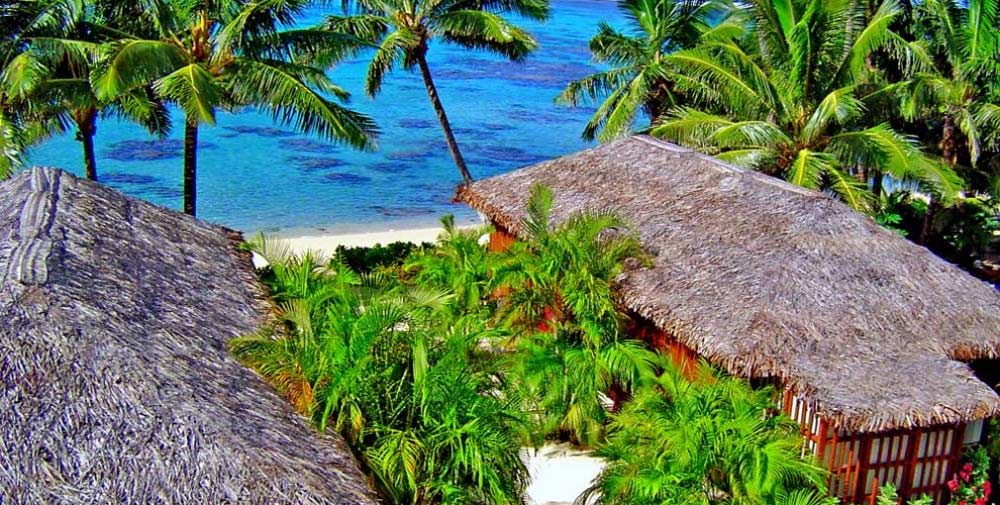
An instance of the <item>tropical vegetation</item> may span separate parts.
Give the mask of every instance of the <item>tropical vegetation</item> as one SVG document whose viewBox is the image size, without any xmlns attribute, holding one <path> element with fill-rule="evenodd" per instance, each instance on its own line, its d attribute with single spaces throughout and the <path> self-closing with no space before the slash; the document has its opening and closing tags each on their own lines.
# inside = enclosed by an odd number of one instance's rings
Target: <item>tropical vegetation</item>
<svg viewBox="0 0 1000 505">
<path fill-rule="evenodd" d="M 690 78 L 666 60 L 672 53 L 726 36 L 728 31 L 740 29 L 731 21 L 716 24 L 716 19 L 727 14 L 727 3 L 717 1 L 693 2 L 681 0 L 675 1 L 624 0 L 619 3 L 633 26 L 633 30 L 623 31 L 603 22 L 589 44 L 594 60 L 610 68 L 570 83 L 558 98 L 558 102 L 573 106 L 591 102 L 601 103 L 583 131 L 583 137 L 588 140 L 598 139 L 606 141 L 631 133 L 636 119 L 641 114 L 648 118 L 651 124 L 656 124 L 675 107 L 691 99 L 681 82 L 692 84 Z"/>
<path fill-rule="evenodd" d="M 259 237 L 251 246 L 269 262 L 262 275 L 279 307 L 279 322 L 261 333 L 233 340 L 232 353 L 264 376 L 321 430 L 335 430 L 346 438 L 383 495 L 392 503 L 521 503 L 528 478 L 520 450 L 552 441 L 567 441 L 605 455 L 611 464 L 591 493 L 603 495 L 603 503 L 655 503 L 681 498 L 680 484 L 710 502 L 775 503 L 788 494 L 817 503 L 825 475 L 801 454 L 801 440 L 789 419 L 772 413 L 771 393 L 702 366 L 699 379 L 687 377 L 643 342 L 625 338 L 626 316 L 614 302 L 610 284 L 627 260 L 643 262 L 643 254 L 629 225 L 610 213 L 578 213 L 556 227 L 550 226 L 552 192 L 541 186 L 534 187 L 523 225 L 527 239 L 506 251 L 491 251 L 481 238 L 489 229 L 458 229 L 449 217 L 436 247 L 415 248 L 405 260 L 370 265 L 360 274 L 339 258 L 291 255 L 283 244 Z M 636 471 L 646 476 L 634 487 L 626 483 Z M 648 497 L 642 486 L 656 487 Z"/>
<path fill-rule="evenodd" d="M 59 125 L 72 124 L 81 143 L 86 177 L 97 181 L 97 163 L 95 150 L 98 116 L 124 118 L 143 125 L 151 134 L 163 136 L 170 132 L 169 112 L 149 87 L 139 87 L 110 100 L 98 99 L 92 84 L 93 73 L 105 63 L 102 44 L 114 41 L 122 29 L 139 33 L 151 22 L 140 3 L 127 4 L 103 0 L 86 5 L 56 2 L 47 4 L 37 3 L 33 21 L 20 32 L 23 49 L 6 63 L 0 84 L 7 99 L 44 106 L 45 118 Z"/>
<path fill-rule="evenodd" d="M 609 463 L 596 481 L 577 501 L 582 504 L 593 503 L 612 505 L 647 505 L 667 503 L 713 503 L 722 501 L 736 503 L 830 504 L 840 502 L 835 498 L 826 498 L 812 490 L 825 489 L 825 472 L 802 458 L 799 426 L 787 417 L 761 415 L 773 406 L 774 393 L 769 388 L 753 390 L 746 381 L 721 374 L 704 363 L 687 375 L 678 368 L 664 362 L 662 372 L 649 387 L 636 394 L 610 421 L 608 441 L 596 451 Z"/>
<path fill-rule="evenodd" d="M 159 98 L 177 106 L 184 115 L 184 212 L 196 214 L 198 132 L 201 125 L 214 125 L 217 111 L 251 107 L 270 113 L 276 122 L 293 127 L 299 131 L 358 148 L 371 147 L 376 130 L 370 119 L 337 103 L 350 97 L 348 92 L 332 83 L 321 69 L 301 63 L 301 55 L 322 49 L 325 54 L 348 55 L 358 48 L 358 41 L 321 30 L 297 28 L 294 20 L 310 2 L 303 0 L 278 1 L 205 0 L 190 2 L 156 2 L 148 7 L 156 32 L 154 36 L 125 35 L 108 46 L 107 62 L 93 81 L 99 99 L 114 99 L 149 84 Z"/>
</svg>

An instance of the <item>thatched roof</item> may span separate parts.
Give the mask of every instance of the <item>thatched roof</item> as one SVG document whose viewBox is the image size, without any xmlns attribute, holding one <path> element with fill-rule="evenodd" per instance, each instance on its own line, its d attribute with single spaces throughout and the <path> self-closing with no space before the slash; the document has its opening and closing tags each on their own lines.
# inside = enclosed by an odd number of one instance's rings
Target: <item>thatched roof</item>
<svg viewBox="0 0 1000 505">
<path fill-rule="evenodd" d="M 838 426 L 861 432 L 978 419 L 1000 413 L 1000 397 L 961 361 L 1000 355 L 1000 296 L 993 289 L 927 251 L 826 196 L 759 173 L 746 171 L 677 146 L 641 135 L 481 181 L 459 190 L 459 197 L 500 226 L 517 234 L 531 184 L 543 183 L 554 190 L 553 220 L 558 221 L 579 210 L 612 210 L 632 222 L 654 259 L 651 267 L 632 269 L 620 279 L 623 303 L 711 361 L 736 374 L 752 377 L 777 377 L 793 387 Z"/>
<path fill-rule="evenodd" d="M 341 439 L 318 434 L 256 375 L 228 355 L 226 340 L 255 330 L 265 307 L 247 255 L 234 249 L 240 235 L 134 199 L 60 171 L 33 168 L 0 185 L 0 381 L 0 503 L 313 503 L 374 504 L 370 491 L 351 454 Z"/>
</svg>

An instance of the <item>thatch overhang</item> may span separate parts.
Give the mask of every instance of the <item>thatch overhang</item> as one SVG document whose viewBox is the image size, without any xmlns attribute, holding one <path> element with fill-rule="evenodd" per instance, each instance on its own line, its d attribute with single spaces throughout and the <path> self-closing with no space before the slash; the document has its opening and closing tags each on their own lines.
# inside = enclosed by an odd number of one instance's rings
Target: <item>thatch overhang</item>
<svg viewBox="0 0 1000 505">
<path fill-rule="evenodd" d="M 1000 356 L 1000 295 L 989 286 L 826 195 L 786 183 L 650 137 L 637 136 L 477 182 L 459 189 L 458 196 L 497 225 L 518 235 L 531 185 L 541 182 L 554 190 L 553 222 L 585 209 L 614 211 L 634 224 L 645 247 L 654 258 L 651 267 L 630 269 L 619 280 L 624 305 L 729 372 L 748 377 L 775 377 L 791 387 L 836 426 L 853 431 L 869 432 L 974 420 L 1000 414 L 1000 398 L 990 386 L 980 381 L 963 361 Z"/>
<path fill-rule="evenodd" d="M 232 337 L 255 331 L 266 313 L 263 289 L 256 283 L 249 255 L 236 249 L 239 234 L 148 204 L 60 171 L 34 168 L 0 184 L 0 378 L 0 503 L 203 503 L 374 504 L 373 494 L 346 444 L 339 437 L 318 434 L 271 387 L 229 355 L 225 343 Z"/>
</svg>

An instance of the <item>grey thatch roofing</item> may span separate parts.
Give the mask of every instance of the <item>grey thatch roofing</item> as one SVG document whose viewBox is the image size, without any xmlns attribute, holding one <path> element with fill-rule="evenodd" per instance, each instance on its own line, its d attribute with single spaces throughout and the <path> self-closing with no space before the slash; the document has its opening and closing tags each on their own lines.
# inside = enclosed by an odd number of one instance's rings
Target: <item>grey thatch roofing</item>
<svg viewBox="0 0 1000 505">
<path fill-rule="evenodd" d="M 633 269 L 620 278 L 623 304 L 731 373 L 754 377 L 778 377 L 795 388 L 837 426 L 865 432 L 978 419 L 1000 413 L 1000 398 L 990 387 L 977 379 L 963 360 L 997 357 L 1000 352 L 1000 297 L 992 288 L 831 198 L 758 173 L 741 170 L 704 155 L 641 135 L 477 182 L 459 190 L 459 198 L 516 235 L 531 184 L 542 183 L 554 189 L 554 221 L 580 210 L 612 210 L 633 223 L 654 260 L 651 268 Z"/>
<path fill-rule="evenodd" d="M 60 171 L 32 169 L 0 185 L 0 381 L 0 503 L 376 503 L 351 454 L 341 439 L 318 434 L 257 376 L 229 356 L 225 345 L 228 338 L 254 331 L 265 308 L 247 255 L 235 249 L 237 234 L 131 198 Z"/>
</svg>

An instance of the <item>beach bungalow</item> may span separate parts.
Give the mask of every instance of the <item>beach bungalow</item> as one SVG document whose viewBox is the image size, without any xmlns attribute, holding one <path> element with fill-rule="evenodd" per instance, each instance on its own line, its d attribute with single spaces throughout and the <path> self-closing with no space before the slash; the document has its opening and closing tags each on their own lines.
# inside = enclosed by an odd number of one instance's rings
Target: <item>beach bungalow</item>
<svg viewBox="0 0 1000 505">
<path fill-rule="evenodd" d="M 653 260 L 649 268 L 632 263 L 618 280 L 621 302 L 634 318 L 634 334 L 669 352 L 682 366 L 701 356 L 723 369 L 761 384 L 772 383 L 782 392 L 776 400 L 783 411 L 800 423 L 807 447 L 831 473 L 830 493 L 849 503 L 871 499 L 880 484 L 894 483 L 904 498 L 928 493 L 941 500 L 965 445 L 981 440 L 984 420 L 1000 412 L 1000 396 L 983 380 L 1000 366 L 1000 296 L 994 289 L 826 195 L 786 183 L 653 138 L 636 136 L 461 187 L 458 196 L 495 225 L 490 247 L 501 250 L 517 237 L 531 185 L 541 182 L 554 191 L 553 220 L 558 221 L 585 209 L 614 211 L 632 223 Z"/>
<path fill-rule="evenodd" d="M 227 354 L 226 340 L 255 330 L 266 312 L 265 295 L 257 284 L 248 253 L 238 251 L 239 234 L 151 205 L 57 170 L 33 169 L 0 184 L 0 419 L 0 503 L 199 503 L 376 504 L 374 496 L 344 440 L 315 432 L 270 386 Z"/>
</svg>

